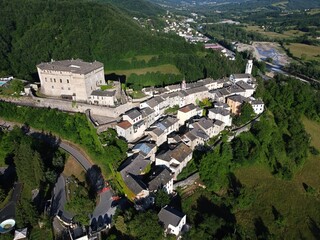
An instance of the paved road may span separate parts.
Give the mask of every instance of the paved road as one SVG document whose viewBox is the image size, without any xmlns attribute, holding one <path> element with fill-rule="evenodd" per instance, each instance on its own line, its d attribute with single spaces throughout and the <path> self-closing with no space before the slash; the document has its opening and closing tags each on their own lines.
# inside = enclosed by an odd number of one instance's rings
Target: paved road
<svg viewBox="0 0 320 240">
<path fill-rule="evenodd" d="M 67 144 L 66 142 L 62 141 L 61 141 L 59 145 L 59 147 L 60 147 L 67 152 L 73 156 L 82 166 L 86 171 L 90 168 L 92 167 L 92 165 L 91 163 L 80 151 L 73 147 Z"/>
<path fill-rule="evenodd" d="M 66 191 L 65 184 L 66 186 L 66 181 L 62 173 L 57 180 L 56 184 L 53 191 L 53 196 L 52 200 L 51 213 L 54 214 L 62 213 L 62 217 L 67 220 L 71 220 L 73 216 L 68 212 L 63 209 L 67 201 L 66 195 Z M 91 216 L 90 222 L 97 220 L 102 217 L 104 219 L 104 223 L 109 224 L 111 221 L 111 217 L 115 212 L 115 208 L 111 208 L 113 192 L 110 187 L 110 190 L 102 192 L 100 195 L 100 200 Z M 73 156 L 86 171 L 91 168 L 93 164 L 77 149 L 62 140 L 59 144 L 59 146 Z M 15 125 L 22 126 L 22 124 L 5 121 L 0 118 L 0 124 L 7 126 L 11 129 Z M 29 134 L 36 133 L 42 134 L 34 129 L 30 129 Z"/>
</svg>

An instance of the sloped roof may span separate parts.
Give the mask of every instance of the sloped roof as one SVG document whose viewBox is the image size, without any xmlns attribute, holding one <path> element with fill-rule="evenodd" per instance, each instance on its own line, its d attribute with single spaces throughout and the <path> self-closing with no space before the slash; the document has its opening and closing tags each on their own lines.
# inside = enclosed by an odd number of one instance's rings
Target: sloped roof
<svg viewBox="0 0 320 240">
<path fill-rule="evenodd" d="M 239 80 L 236 84 L 236 85 L 245 90 L 254 90 L 254 87 L 251 85 L 247 83 L 242 80 L 240 82 Z"/>
<path fill-rule="evenodd" d="M 188 105 L 187 105 L 183 107 L 178 110 L 179 111 L 186 113 L 191 111 L 197 108 L 196 107 L 194 104 L 190 104 Z"/>
<path fill-rule="evenodd" d="M 22 228 L 24 229 L 19 229 L 15 230 L 14 238 L 13 240 L 27 239 L 27 235 L 28 229 L 26 228 Z"/>
<path fill-rule="evenodd" d="M 208 140 L 209 138 L 209 137 L 200 127 L 196 125 L 190 132 L 190 134 L 198 138 L 200 138 L 204 140 Z"/>
<path fill-rule="evenodd" d="M 235 79 L 242 78 L 251 78 L 251 74 L 232 74 L 232 75 Z"/>
<path fill-rule="evenodd" d="M 117 126 L 123 128 L 123 129 L 127 129 L 131 127 L 132 125 L 129 121 L 125 120 L 126 121 L 122 121 L 118 123 L 117 122 Z"/>
<path fill-rule="evenodd" d="M 117 90 L 109 91 L 96 90 L 92 91 L 91 95 L 96 96 L 100 96 L 113 97 L 115 95 L 116 91 Z"/>
<path fill-rule="evenodd" d="M 214 108 L 212 108 L 208 110 L 208 111 L 213 113 L 223 115 L 221 116 L 226 116 L 230 115 L 230 111 L 226 109 L 218 107 Z"/>
<path fill-rule="evenodd" d="M 180 162 L 184 161 L 192 152 L 191 148 L 184 144 L 185 143 L 180 143 L 176 148 L 171 151 L 170 156 Z"/>
<path fill-rule="evenodd" d="M 180 222 L 185 215 L 186 214 L 182 213 L 174 208 L 170 206 L 164 206 L 166 207 L 162 208 L 158 214 L 159 221 L 162 222 L 165 228 L 168 228 L 169 224 L 176 227 L 177 226 L 178 226 Z"/>
<path fill-rule="evenodd" d="M 156 145 L 151 143 L 139 143 L 135 145 L 133 149 L 134 150 L 140 151 L 141 152 L 145 154 L 145 155 L 149 154 Z"/>
<path fill-rule="evenodd" d="M 166 167 L 160 166 L 158 166 L 152 169 L 153 173 L 150 177 L 149 180 L 148 184 L 148 188 L 150 191 L 154 191 L 158 189 L 160 189 L 170 181 L 173 177 L 173 176 L 170 170 Z"/>
<path fill-rule="evenodd" d="M 142 115 L 137 109 L 132 109 L 128 111 L 124 114 L 127 115 L 129 118 L 134 119 Z"/>
<path fill-rule="evenodd" d="M 155 112 L 154 110 L 149 107 L 145 107 L 147 108 L 144 108 L 140 110 L 142 114 L 143 117 L 146 117 L 150 115 Z"/>
<path fill-rule="evenodd" d="M 241 103 L 246 102 L 249 100 L 241 95 L 231 95 L 233 96 L 229 96 L 228 99 L 232 100 L 232 101 Z"/>
<path fill-rule="evenodd" d="M 198 123 L 200 127 L 204 129 L 208 129 L 212 127 L 213 127 L 213 123 L 212 120 L 210 120 L 206 118 L 202 118 L 196 123 Z"/>
<path fill-rule="evenodd" d="M 91 72 L 99 68 L 103 67 L 102 63 L 97 61 L 91 62 L 85 62 L 79 59 L 75 59 L 77 60 L 69 60 L 55 61 L 43 63 L 38 64 L 37 67 L 42 70 L 48 70 L 59 71 L 70 72 L 80 74 L 86 74 Z"/>
<path fill-rule="evenodd" d="M 165 130 L 169 128 L 169 127 L 173 125 L 177 122 L 178 122 L 178 119 L 171 117 L 167 117 L 161 121 L 157 123 L 156 122 L 156 127 L 157 125 L 160 129 Z"/>
</svg>

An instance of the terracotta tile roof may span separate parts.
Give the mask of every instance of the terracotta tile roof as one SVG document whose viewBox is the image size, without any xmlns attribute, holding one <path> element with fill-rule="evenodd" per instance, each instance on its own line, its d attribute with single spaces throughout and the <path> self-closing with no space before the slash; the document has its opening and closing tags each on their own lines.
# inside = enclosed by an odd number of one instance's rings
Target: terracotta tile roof
<svg viewBox="0 0 320 240">
<path fill-rule="evenodd" d="M 190 105 L 187 105 L 179 109 L 179 111 L 186 113 L 195 109 L 197 107 L 193 104 L 188 104 Z"/>
<path fill-rule="evenodd" d="M 122 121 L 117 124 L 117 126 L 122 127 L 120 128 L 126 129 L 130 128 L 132 125 L 129 121 L 125 120 L 126 121 Z"/>
</svg>

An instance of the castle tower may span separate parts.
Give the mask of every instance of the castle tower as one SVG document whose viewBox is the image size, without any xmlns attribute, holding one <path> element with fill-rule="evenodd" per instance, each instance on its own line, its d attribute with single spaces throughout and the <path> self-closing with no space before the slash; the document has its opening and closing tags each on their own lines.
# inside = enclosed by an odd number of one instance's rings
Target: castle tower
<svg viewBox="0 0 320 240">
<path fill-rule="evenodd" d="M 186 90 L 186 83 L 185 79 L 184 79 L 181 84 L 181 88 L 182 90 Z"/>
<path fill-rule="evenodd" d="M 248 60 L 247 65 L 246 63 L 246 67 L 245 74 L 252 74 L 253 62 L 253 60 Z"/>
</svg>

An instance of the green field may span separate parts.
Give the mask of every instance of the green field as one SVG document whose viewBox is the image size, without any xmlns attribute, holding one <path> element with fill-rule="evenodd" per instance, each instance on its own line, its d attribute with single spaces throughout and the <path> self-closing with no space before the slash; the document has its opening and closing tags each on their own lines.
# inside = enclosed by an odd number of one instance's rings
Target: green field
<svg viewBox="0 0 320 240">
<path fill-rule="evenodd" d="M 297 172 L 292 180 L 283 180 L 271 175 L 269 168 L 260 164 L 255 165 L 238 169 L 235 173 L 237 177 L 243 185 L 255 190 L 256 198 L 250 209 L 235 212 L 238 224 L 253 233 L 255 228 L 254 224 L 255 220 L 260 217 L 270 233 L 274 235 L 275 239 L 317 239 L 315 236 L 320 228 L 320 174 L 320 155 L 316 156 L 310 155 L 301 169 Z M 320 129 L 320 124 L 309 120 L 304 120 L 305 126 L 307 131 L 312 137 L 312 142 L 319 150 L 320 145 L 319 141 Z M 281 224 L 276 223 L 274 215 L 272 211 L 273 206 L 283 217 Z M 306 184 L 316 190 L 313 194 L 307 193 L 302 184 Z"/>
<path fill-rule="evenodd" d="M 133 92 L 129 94 L 133 99 L 138 99 L 146 97 L 146 96 L 143 92 L 139 91 L 133 91 Z"/>
<path fill-rule="evenodd" d="M 285 45 L 286 48 L 289 48 L 290 51 L 295 57 L 300 58 L 304 53 L 306 56 L 306 60 L 320 60 L 320 46 L 316 46 L 298 43 L 292 43 L 289 45 Z"/>
<path fill-rule="evenodd" d="M 274 6 L 284 8 L 287 6 L 288 2 L 289 1 L 279 1 L 281 2 L 273 3 L 272 6 Z"/>
<path fill-rule="evenodd" d="M 249 32 L 256 32 L 266 36 L 266 37 L 280 39 L 286 39 L 290 38 L 299 37 L 304 35 L 304 32 L 297 30 L 289 30 L 285 31 L 282 33 L 273 32 L 269 31 L 266 31 L 259 26 L 255 25 L 250 25 L 252 26 L 246 26 L 244 29 Z"/>
<path fill-rule="evenodd" d="M 154 57 L 156 57 L 159 55 L 140 55 L 133 57 L 135 58 L 139 61 L 145 60 L 143 61 L 148 62 Z M 129 62 L 131 62 L 133 58 L 124 58 L 126 59 L 122 59 Z"/>
<path fill-rule="evenodd" d="M 175 66 L 171 64 L 163 64 L 165 65 L 160 65 L 155 67 L 151 67 L 135 69 L 123 70 L 109 70 L 104 73 L 108 74 L 115 73 L 121 75 L 126 75 L 127 77 L 131 75 L 132 74 L 142 75 L 147 73 L 148 72 L 159 72 L 165 74 L 180 74 L 180 73 L 176 66 Z"/>
</svg>

